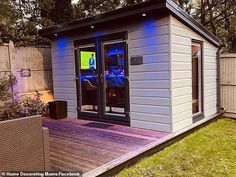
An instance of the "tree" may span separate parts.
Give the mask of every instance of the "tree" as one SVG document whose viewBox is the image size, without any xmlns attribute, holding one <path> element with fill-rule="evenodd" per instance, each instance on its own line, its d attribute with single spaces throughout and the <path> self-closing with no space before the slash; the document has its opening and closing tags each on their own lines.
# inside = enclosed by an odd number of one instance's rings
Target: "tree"
<svg viewBox="0 0 236 177">
<path fill-rule="evenodd" d="M 236 52 L 236 28 L 235 30 L 236 21 L 235 23 L 236 17 L 236 5 L 235 0 L 197 0 L 193 1 L 181 0 L 175 0 L 176 3 L 184 10 L 191 15 L 204 26 L 221 40 L 227 46 L 223 49 L 228 52 Z"/>
<path fill-rule="evenodd" d="M 193 9 L 194 3 L 193 5 L 193 0 L 174 0 L 174 2 L 189 14 L 191 14 L 191 13 Z"/>
<path fill-rule="evenodd" d="M 196 14 L 194 15 L 195 19 L 196 19 L 206 27 L 215 35 L 220 38 L 225 45 L 226 45 L 225 50 L 225 51 L 234 52 L 236 51 L 234 45 L 235 47 L 236 43 L 235 37 L 236 39 L 235 27 L 236 9 L 236 5 L 235 0 L 202 0 L 198 0 L 197 3 Z"/>
<path fill-rule="evenodd" d="M 53 25 L 54 23 L 51 17 L 52 13 L 51 12 L 53 8 L 54 3 L 53 2 L 52 0 L 39 0 L 37 1 L 38 3 L 38 9 L 40 16 L 39 14 L 40 18 L 40 22 L 41 28 L 43 27 L 47 27 Z"/>
<path fill-rule="evenodd" d="M 5 42 L 7 40 L 13 39 L 14 33 L 15 32 L 14 29 L 13 24 L 16 23 L 17 19 L 17 14 L 11 3 L 7 0 L 4 0 L 0 1 L 0 43 L 3 42 Z"/>
<path fill-rule="evenodd" d="M 143 2 L 143 0 L 122 0 L 124 1 L 118 0 L 80 0 L 78 3 L 73 6 L 74 10 L 74 14 L 75 18 L 83 18 L 96 15 L 102 13 L 113 10 L 130 5 L 132 5 L 138 3 Z"/>
<path fill-rule="evenodd" d="M 53 9 L 52 7 L 50 17 L 55 24 L 66 22 L 70 21 L 74 19 L 73 12 L 72 3 L 71 5 L 71 0 L 53 0 Z"/>
<path fill-rule="evenodd" d="M 38 36 L 37 30 L 40 28 L 41 24 L 40 10 L 38 2 L 38 0 L 4 0 L 0 1 L 0 42 L 6 42 L 10 40 L 12 40 L 15 44 L 15 45 L 21 46 L 34 45 L 40 45 L 49 44 L 49 41 Z M 46 0 L 42 0 L 40 1 L 44 1 Z"/>
</svg>

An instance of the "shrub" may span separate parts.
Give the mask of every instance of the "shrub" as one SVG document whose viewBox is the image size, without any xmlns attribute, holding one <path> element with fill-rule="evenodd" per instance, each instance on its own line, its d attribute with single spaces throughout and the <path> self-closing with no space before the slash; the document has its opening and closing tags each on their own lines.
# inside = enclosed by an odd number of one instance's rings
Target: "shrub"
<svg viewBox="0 0 236 177">
<path fill-rule="evenodd" d="M 46 115 L 47 113 L 47 104 L 43 103 L 40 98 L 41 94 L 37 91 L 35 91 L 36 93 L 36 98 L 26 97 L 25 97 L 20 100 L 20 104 L 22 105 L 22 110 L 23 116 L 41 115 Z"/>
<path fill-rule="evenodd" d="M 3 106 L 0 107 L 0 121 L 18 118 L 23 117 L 31 116 L 36 115 L 46 115 L 47 113 L 48 107 L 47 109 L 47 104 L 43 103 L 40 99 L 40 95 L 36 90 L 36 98 L 26 97 L 24 97 L 18 100 L 14 101 L 9 101 L 4 103 Z"/>
<path fill-rule="evenodd" d="M 36 94 L 35 98 L 27 97 L 23 97 L 16 100 L 9 100 L 11 99 L 8 99 L 12 97 L 12 93 L 10 91 L 11 86 L 17 82 L 15 77 L 12 75 L 9 76 L 3 76 L 0 81 L 0 101 L 2 101 L 2 103 L 0 106 L 0 121 L 12 119 L 29 116 L 38 115 L 46 115 L 47 113 L 47 105 L 41 101 L 40 96 L 41 96 L 39 92 L 35 90 Z"/>
<path fill-rule="evenodd" d="M 5 101 L 10 99 L 11 98 L 12 98 L 11 88 L 17 81 L 15 76 L 11 74 L 12 75 L 5 75 L 7 74 L 3 75 L 0 79 L 0 101 Z"/>
</svg>

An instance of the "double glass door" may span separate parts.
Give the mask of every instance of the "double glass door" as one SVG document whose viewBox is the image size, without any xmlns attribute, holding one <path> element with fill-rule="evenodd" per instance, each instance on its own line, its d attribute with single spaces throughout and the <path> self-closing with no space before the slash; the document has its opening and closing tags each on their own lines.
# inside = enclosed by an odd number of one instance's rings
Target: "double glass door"
<svg viewBox="0 0 236 177">
<path fill-rule="evenodd" d="M 76 54 L 76 66 L 78 109 L 78 116 L 84 118 L 89 118 L 110 121 L 128 122 L 129 118 L 128 74 L 128 64 L 126 50 L 126 44 L 124 39 L 102 40 L 97 39 L 92 42 L 80 41 L 76 44 L 77 51 Z"/>
</svg>

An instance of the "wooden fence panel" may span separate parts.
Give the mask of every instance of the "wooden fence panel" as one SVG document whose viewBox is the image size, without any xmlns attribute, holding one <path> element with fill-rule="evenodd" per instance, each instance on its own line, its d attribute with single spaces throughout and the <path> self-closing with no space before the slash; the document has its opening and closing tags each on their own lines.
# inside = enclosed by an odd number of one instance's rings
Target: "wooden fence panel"
<svg viewBox="0 0 236 177">
<path fill-rule="evenodd" d="M 10 62 L 9 53 L 8 46 L 6 45 L 2 45 L 4 46 L 0 46 L 0 73 L 3 74 L 6 72 L 10 72 Z"/>
<path fill-rule="evenodd" d="M 16 64 L 17 76 L 21 81 L 22 82 L 18 84 L 18 89 L 21 93 L 25 93 L 32 92 L 35 90 L 41 91 L 46 90 L 52 90 L 52 70 L 51 57 L 51 53 L 50 48 L 45 48 L 23 47 L 17 47 L 16 50 Z M 30 69 L 31 73 L 31 77 L 21 77 L 21 69 Z"/>
<path fill-rule="evenodd" d="M 236 118 L 236 53 L 231 53 L 233 54 L 223 54 L 222 53 L 220 62 L 221 72 L 221 100 L 222 108 L 223 106 L 226 110 L 226 112 L 225 116 Z"/>
<path fill-rule="evenodd" d="M 52 98 L 53 83 L 52 78 L 52 68 L 51 51 L 51 47 L 14 47 L 14 45 L 11 41 L 9 44 L 1 45 L 0 48 L 0 75 L 13 73 L 16 77 L 18 82 L 13 88 L 14 94 L 18 93 L 19 96 L 24 95 L 28 95 L 32 94 L 36 90 L 40 92 L 44 93 L 48 92 L 51 98 L 45 101 L 50 101 Z M 25 69 L 29 69 L 32 75 L 28 77 L 22 77 L 21 71 Z"/>
</svg>

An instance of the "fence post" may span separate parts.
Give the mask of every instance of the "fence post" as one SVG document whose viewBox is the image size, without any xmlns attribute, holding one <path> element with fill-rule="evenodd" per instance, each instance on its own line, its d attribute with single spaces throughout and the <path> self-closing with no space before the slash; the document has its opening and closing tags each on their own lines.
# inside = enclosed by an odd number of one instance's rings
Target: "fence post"
<svg viewBox="0 0 236 177">
<path fill-rule="evenodd" d="M 11 75 L 12 74 L 15 76 L 17 76 L 17 72 L 15 68 L 16 68 L 16 64 L 15 51 L 15 49 L 14 44 L 11 40 L 8 45 L 9 57 L 9 62 Z M 15 90 L 15 86 L 12 85 L 12 90 L 13 100 L 15 100 L 15 93 L 16 95 Z"/>
</svg>

